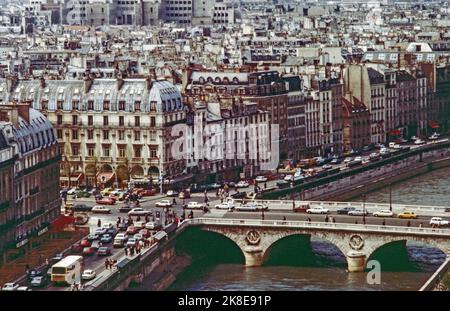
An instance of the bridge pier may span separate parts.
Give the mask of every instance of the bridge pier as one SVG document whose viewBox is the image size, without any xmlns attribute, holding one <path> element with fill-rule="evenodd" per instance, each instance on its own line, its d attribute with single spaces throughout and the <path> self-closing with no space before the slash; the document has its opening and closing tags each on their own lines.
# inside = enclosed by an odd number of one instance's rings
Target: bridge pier
<svg viewBox="0 0 450 311">
<path fill-rule="evenodd" d="M 366 263 L 367 259 L 365 254 L 361 252 L 350 251 L 346 256 L 347 264 L 348 268 L 348 272 L 364 272 L 366 265 Z"/>
<path fill-rule="evenodd" d="M 243 253 L 245 258 L 245 266 L 250 267 L 256 267 L 261 266 L 263 262 L 264 252 L 261 248 L 257 247 L 254 247 L 248 246 L 243 249 Z"/>
</svg>

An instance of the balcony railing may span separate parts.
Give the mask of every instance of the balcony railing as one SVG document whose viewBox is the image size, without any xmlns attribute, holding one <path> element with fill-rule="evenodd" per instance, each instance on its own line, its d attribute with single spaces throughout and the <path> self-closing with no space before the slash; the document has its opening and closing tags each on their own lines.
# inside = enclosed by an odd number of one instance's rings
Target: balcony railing
<svg viewBox="0 0 450 311">
<path fill-rule="evenodd" d="M 100 157 L 100 161 L 105 162 L 112 162 L 112 157 Z"/>
<path fill-rule="evenodd" d="M 34 195 L 38 193 L 40 189 L 39 190 L 39 186 L 38 186 L 34 187 L 34 188 L 30 190 L 30 195 Z"/>
</svg>

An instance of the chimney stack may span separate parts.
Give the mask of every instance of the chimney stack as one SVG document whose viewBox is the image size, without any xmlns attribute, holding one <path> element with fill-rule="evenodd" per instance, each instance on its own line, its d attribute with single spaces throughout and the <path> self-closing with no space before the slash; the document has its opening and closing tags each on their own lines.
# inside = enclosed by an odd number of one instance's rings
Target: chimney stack
<svg viewBox="0 0 450 311">
<path fill-rule="evenodd" d="M 46 83 L 45 78 L 41 75 L 39 80 L 40 82 L 40 84 L 41 88 L 45 88 L 46 87 Z"/>
<path fill-rule="evenodd" d="M 119 74 L 116 79 L 116 82 L 117 90 L 120 91 L 124 83 L 124 81 L 121 74 Z"/>
<path fill-rule="evenodd" d="M 11 93 L 13 92 L 18 83 L 18 79 L 16 75 L 11 75 L 7 77 L 6 81 L 8 92 Z"/>
<path fill-rule="evenodd" d="M 16 104 L 17 109 L 18 113 L 19 116 L 26 121 L 27 124 L 31 123 L 30 122 L 30 116 L 29 112 L 31 107 L 31 101 L 27 101 L 20 103 Z"/>
</svg>

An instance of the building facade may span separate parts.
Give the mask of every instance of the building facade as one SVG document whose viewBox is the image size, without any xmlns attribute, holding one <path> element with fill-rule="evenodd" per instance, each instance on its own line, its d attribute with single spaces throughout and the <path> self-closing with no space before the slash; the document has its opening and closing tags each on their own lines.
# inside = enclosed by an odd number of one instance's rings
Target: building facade
<svg viewBox="0 0 450 311">
<path fill-rule="evenodd" d="M 126 181 L 137 178 L 166 176 L 171 179 L 186 172 L 185 160 L 175 160 L 171 154 L 171 145 L 174 139 L 171 135 L 172 125 L 185 122 L 184 106 L 180 92 L 173 84 L 165 80 L 153 80 L 149 77 L 145 79 L 94 79 L 87 74 L 84 80 L 70 80 L 64 81 L 52 80 L 44 81 L 29 80 L 18 81 L 12 92 L 4 92 L 0 96 L 19 101 L 30 100 L 35 109 L 39 109 L 55 127 L 60 153 L 64 154 L 61 167 L 61 181 L 64 186 L 87 185 L 93 186 L 110 185 L 125 186 Z"/>
<path fill-rule="evenodd" d="M 10 152 L 9 158 L 14 157 L 14 168 L 12 177 L 10 167 L 0 175 L 3 179 L 0 191 L 6 193 L 8 199 L 3 201 L 3 207 L 1 212 L 2 224 L 7 231 L 2 242 L 4 248 L 17 248 L 28 243 L 30 237 L 38 235 L 44 230 L 60 215 L 61 201 L 59 191 L 59 178 L 60 156 L 56 137 L 51 123 L 46 119 L 44 115 L 31 107 L 30 103 L 0 104 L 0 137 L 3 137 L 1 144 L 5 146 L 5 141 L 8 146 L 3 149 L 2 153 L 9 148 Z"/>
</svg>

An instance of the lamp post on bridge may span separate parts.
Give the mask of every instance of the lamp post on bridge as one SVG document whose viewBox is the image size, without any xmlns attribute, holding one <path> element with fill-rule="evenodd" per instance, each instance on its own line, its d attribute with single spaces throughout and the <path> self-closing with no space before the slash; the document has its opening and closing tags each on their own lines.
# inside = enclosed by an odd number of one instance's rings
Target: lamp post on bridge
<svg viewBox="0 0 450 311">
<path fill-rule="evenodd" d="M 389 202 L 390 210 L 392 213 L 392 186 L 391 188 L 392 184 L 391 182 L 389 185 Z"/>
</svg>

